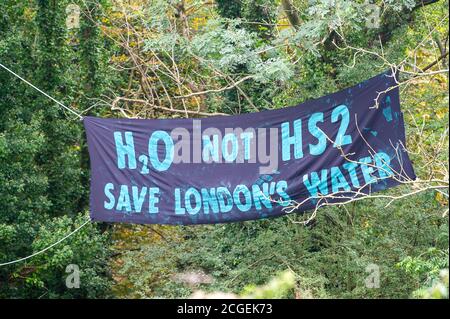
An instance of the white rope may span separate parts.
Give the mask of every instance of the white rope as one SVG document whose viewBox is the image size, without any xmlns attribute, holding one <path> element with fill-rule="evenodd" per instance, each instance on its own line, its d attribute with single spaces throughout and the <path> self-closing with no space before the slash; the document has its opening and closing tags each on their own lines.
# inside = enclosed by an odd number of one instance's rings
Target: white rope
<svg viewBox="0 0 450 319">
<path fill-rule="evenodd" d="M 80 226 L 64 237 L 51 245 L 31 255 L 15 260 L 3 263 L 0 263 L 0 267 L 16 263 L 29 259 L 46 251 L 50 249 L 60 243 L 74 234 L 78 231 L 88 223 L 90 222 L 90 219 L 89 219 Z"/>
<path fill-rule="evenodd" d="M 68 107 L 54 98 L 49 95 L 31 83 L 14 72 L 2 64 L 0 62 L 0 67 L 1 67 L 10 73 L 24 82 L 36 90 L 50 99 L 56 103 L 60 106 L 79 117 L 81 119 L 83 119 L 83 117 L 78 113 L 71 108 Z"/>
<path fill-rule="evenodd" d="M 17 263 L 21 262 L 43 253 L 57 245 L 77 232 L 82 228 L 88 223 L 90 222 L 90 218 L 88 220 L 64 237 L 60 239 L 56 242 L 45 248 L 26 257 L 4 263 L 0 263 L 0 267 Z M 71 108 L 68 107 L 51 96 L 40 89 L 5 66 L 0 62 L 0 67 L 1 67 L 33 88 L 65 109 L 75 115 L 81 119 L 84 118 L 78 113 Z"/>
</svg>

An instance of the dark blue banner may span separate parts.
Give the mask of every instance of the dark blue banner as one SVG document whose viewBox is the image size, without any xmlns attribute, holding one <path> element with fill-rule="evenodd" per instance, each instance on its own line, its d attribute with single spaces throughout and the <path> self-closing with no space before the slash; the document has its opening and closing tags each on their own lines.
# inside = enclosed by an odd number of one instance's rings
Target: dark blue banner
<svg viewBox="0 0 450 319">
<path fill-rule="evenodd" d="M 332 203 L 343 203 L 414 179 L 415 175 L 406 151 L 403 115 L 400 110 L 399 93 L 394 76 L 388 72 L 336 93 L 292 107 L 233 116 L 219 116 L 202 119 L 107 119 L 91 117 L 84 118 L 91 162 L 91 187 L 90 206 L 92 219 L 96 221 L 163 224 L 196 224 L 230 222 L 273 217 L 312 209 Z"/>
</svg>

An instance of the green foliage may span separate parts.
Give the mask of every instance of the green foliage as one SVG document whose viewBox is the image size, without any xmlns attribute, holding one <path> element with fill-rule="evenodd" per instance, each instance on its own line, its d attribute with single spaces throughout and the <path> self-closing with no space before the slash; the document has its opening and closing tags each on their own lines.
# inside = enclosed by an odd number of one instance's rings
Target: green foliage
<svg viewBox="0 0 450 319">
<path fill-rule="evenodd" d="M 0 169 L 0 203 L 3 209 L 0 218 L 0 263 L 25 257 L 54 243 L 82 222 L 77 216 L 86 210 L 88 180 L 82 181 L 82 176 L 88 174 L 87 167 L 80 166 L 81 152 L 80 142 L 82 131 L 80 123 L 54 103 L 2 69 L 0 73 L 0 159 L 3 163 Z M 69 43 L 65 25 L 65 6 L 68 2 L 39 0 L 31 4 L 27 1 L 2 1 L 0 8 L 0 61 L 48 93 L 64 103 L 76 108 L 73 102 L 79 96 L 93 92 L 78 86 L 79 73 L 69 66 L 78 58 L 78 53 Z M 89 225 L 74 237 L 40 255 L 25 261 L 0 268 L 0 297 L 19 298 L 41 298 L 101 297 L 108 296 L 110 283 L 106 261 L 109 253 L 107 236 L 99 233 L 95 226 Z M 69 264 L 76 264 L 81 268 L 81 289 L 68 289 L 65 285 L 65 267 Z M 96 66 L 96 55 L 89 63 Z M 100 80 L 92 77 L 93 83 Z"/>
<path fill-rule="evenodd" d="M 124 266 L 120 268 L 120 274 L 127 279 L 132 290 L 118 296 L 161 297 L 186 297 L 193 291 L 192 287 L 180 285 L 172 279 L 176 274 L 186 270 L 201 270 L 215 278 L 212 284 L 201 284 L 200 288 L 209 292 L 220 291 L 246 294 L 253 291 L 254 287 L 264 285 L 272 279 L 274 273 L 283 272 L 287 267 L 295 276 L 295 286 L 283 297 L 313 298 L 407 298 L 412 296 L 412 292 L 426 284 L 430 268 L 419 271 L 405 271 L 401 264 L 405 265 L 406 252 L 411 256 L 420 256 L 422 262 L 434 269 L 446 267 L 448 258 L 448 220 L 443 220 L 440 213 L 440 205 L 436 202 L 427 207 L 420 203 L 429 202 L 431 193 L 408 200 L 398 202 L 386 211 L 382 200 L 353 204 L 347 208 L 322 208 L 314 227 L 304 228 L 291 222 L 301 217 L 293 215 L 288 218 L 283 218 L 213 226 L 185 227 L 171 228 L 170 233 L 180 234 L 163 241 L 140 243 L 138 251 L 130 251 L 121 257 Z M 369 264 L 377 264 L 380 268 L 380 288 L 367 288 L 364 282 L 369 274 L 366 269 Z M 431 245 L 435 247 L 433 252 L 423 254 Z"/>
<path fill-rule="evenodd" d="M 168 240 L 138 241 L 139 249 L 122 254 L 117 261 L 119 297 L 187 297 L 197 289 L 241 294 L 263 290 L 259 295 L 271 297 L 308 298 L 407 298 L 423 294 L 436 279 L 441 268 L 448 268 L 448 217 L 441 216 L 449 204 L 441 194 L 431 190 L 387 205 L 386 200 L 378 199 L 349 204 L 345 207 L 322 208 L 315 223 L 305 228 L 296 223 L 302 216 L 223 225 L 159 229 Z M 419 10 L 415 1 L 384 1 L 384 13 L 380 29 L 367 29 L 365 18 L 366 13 L 361 1 L 343 1 L 333 2 L 325 1 L 294 1 L 302 23 L 296 28 L 279 29 L 274 37 L 266 37 L 246 24 L 243 14 L 246 1 L 233 2 L 217 1 L 219 14 L 226 20 L 210 18 L 204 27 L 188 41 L 178 34 L 150 40 L 152 50 L 174 46 L 185 65 L 191 59 L 190 52 L 199 58 L 201 68 L 195 69 L 207 79 L 212 73 L 208 67 L 212 67 L 238 79 L 248 75 L 253 77 L 238 87 L 251 99 L 247 101 L 236 88 L 208 98 L 208 108 L 229 113 L 253 111 L 257 108 L 280 108 L 324 95 L 357 83 L 383 71 L 387 68 L 379 56 L 395 63 L 402 61 L 430 31 L 430 24 L 437 25 L 448 9 L 448 3 L 431 5 Z M 430 169 L 426 164 L 428 157 L 416 155 L 415 149 L 425 147 L 434 155 L 433 147 L 448 128 L 448 82 L 441 78 L 409 87 L 401 95 L 412 155 L 418 176 L 428 176 Z M 287 269 L 295 275 L 294 286 L 279 295 L 261 288 L 277 274 Z M 213 277 L 212 284 L 184 285 L 174 280 L 179 272 L 200 270 Z M 380 288 L 370 288 L 365 284 L 369 274 L 367 266 L 376 264 L 380 271 Z M 419 65 L 426 65 L 434 60 L 429 51 L 416 53 Z M 374 54 L 360 54 L 354 59 L 352 50 L 344 49 L 345 45 L 365 49 Z M 435 155 L 444 166 L 448 161 L 448 142 L 446 148 Z M 412 191 L 408 186 L 403 186 L 385 193 L 393 196 Z M 422 128 L 429 137 L 420 145 L 415 141 Z M 440 38 L 444 40 L 448 27 L 438 29 Z M 345 44 L 336 32 L 345 35 Z"/>
<path fill-rule="evenodd" d="M 286 60 L 274 53 L 265 58 L 259 55 L 258 51 L 270 50 L 271 48 L 259 43 L 256 34 L 252 33 L 241 28 L 239 23 L 231 23 L 226 27 L 216 21 L 212 21 L 207 26 L 208 31 L 198 35 L 192 41 L 190 50 L 196 55 L 200 56 L 205 66 L 210 65 L 224 72 L 230 73 L 234 73 L 245 69 L 247 75 L 252 75 L 257 83 L 266 83 L 274 81 L 284 82 L 290 79 L 294 75 L 290 65 Z"/>
<path fill-rule="evenodd" d="M 424 253 L 421 256 L 415 257 L 408 256 L 396 265 L 407 273 L 417 276 L 427 276 L 430 278 L 436 278 L 439 274 L 442 268 L 448 267 L 448 255 L 443 251 L 434 247 L 430 248 Z"/>
<path fill-rule="evenodd" d="M 285 271 L 274 278 L 267 284 L 259 287 L 252 285 L 245 287 L 244 291 L 242 294 L 243 298 L 260 299 L 279 299 L 288 296 L 291 291 L 295 285 L 295 275 L 289 271 Z"/>
<path fill-rule="evenodd" d="M 231 19 L 241 18 L 242 3 L 242 0 L 216 0 L 218 13 L 222 16 Z"/>
<path fill-rule="evenodd" d="M 426 288 L 422 288 L 414 292 L 414 297 L 425 299 L 449 299 L 449 273 L 448 269 L 445 269 L 440 272 L 440 277 L 432 282 L 431 286 Z"/>
<path fill-rule="evenodd" d="M 109 296 L 110 286 L 109 280 L 105 280 L 109 275 L 106 268 L 109 255 L 105 247 L 109 240 L 106 234 L 101 235 L 93 224 L 89 224 L 60 244 L 49 250 L 44 254 L 38 255 L 24 267 L 17 269 L 11 276 L 16 289 L 22 293 L 21 297 L 34 298 L 102 298 Z M 59 217 L 46 222 L 45 226 L 39 228 L 39 235 L 32 244 L 33 251 L 39 251 L 49 246 L 65 236 L 86 221 L 88 215 L 82 215 L 74 220 L 66 216 Z M 67 274 L 66 267 L 71 264 L 78 265 L 80 272 L 80 288 L 68 289 L 66 285 Z M 27 273 L 24 278 L 23 272 Z"/>
</svg>

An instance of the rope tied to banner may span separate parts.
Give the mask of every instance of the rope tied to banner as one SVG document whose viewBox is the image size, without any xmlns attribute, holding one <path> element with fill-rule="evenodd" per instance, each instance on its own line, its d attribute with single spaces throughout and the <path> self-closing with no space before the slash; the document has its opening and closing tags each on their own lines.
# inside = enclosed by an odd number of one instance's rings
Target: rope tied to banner
<svg viewBox="0 0 450 319">
<path fill-rule="evenodd" d="M 5 70 L 19 79 L 39 92 L 66 110 L 77 116 L 80 120 L 83 120 L 83 116 L 77 112 L 72 108 L 69 107 L 65 105 L 48 94 L 31 83 L 1 63 L 0 62 L 0 67 L 1 67 Z"/>
</svg>

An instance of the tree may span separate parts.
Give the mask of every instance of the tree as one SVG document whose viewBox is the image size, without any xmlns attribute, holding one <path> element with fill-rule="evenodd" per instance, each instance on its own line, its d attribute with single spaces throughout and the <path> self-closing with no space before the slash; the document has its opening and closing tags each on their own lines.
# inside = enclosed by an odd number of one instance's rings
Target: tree
<svg viewBox="0 0 450 319">
<path fill-rule="evenodd" d="M 87 183 L 83 185 L 80 178 L 85 168 L 80 166 L 80 151 L 81 123 L 35 90 L 2 70 L 0 74 L 0 110 L 2 117 L 0 132 L 0 157 L 5 161 L 0 171 L 0 187 L 3 212 L 0 218 L 0 236 L 1 240 L 0 263 L 21 258 L 38 251 L 55 242 L 81 224 L 81 215 L 85 221 L 86 205 L 77 205 L 87 193 L 82 189 L 88 187 Z M 27 2 L 5 1 L 0 5 L 2 16 L 0 22 L 0 61 L 35 84 L 50 95 L 69 104 L 69 97 L 73 97 L 78 73 L 68 68 L 78 55 L 68 47 L 66 39 L 64 2 L 40 0 L 31 5 Z M 107 242 L 109 236 L 100 234 L 95 226 L 85 228 L 71 238 L 41 255 L 32 259 L 0 268 L 0 295 L 6 297 L 40 297 L 51 298 L 60 297 L 107 296 L 109 289 L 109 281 L 105 261 L 108 255 Z M 78 290 L 67 290 L 64 285 L 66 263 L 78 263 L 86 283 L 91 281 L 99 286 L 85 286 Z M 82 243 L 88 239 L 93 242 L 89 246 Z"/>
</svg>

